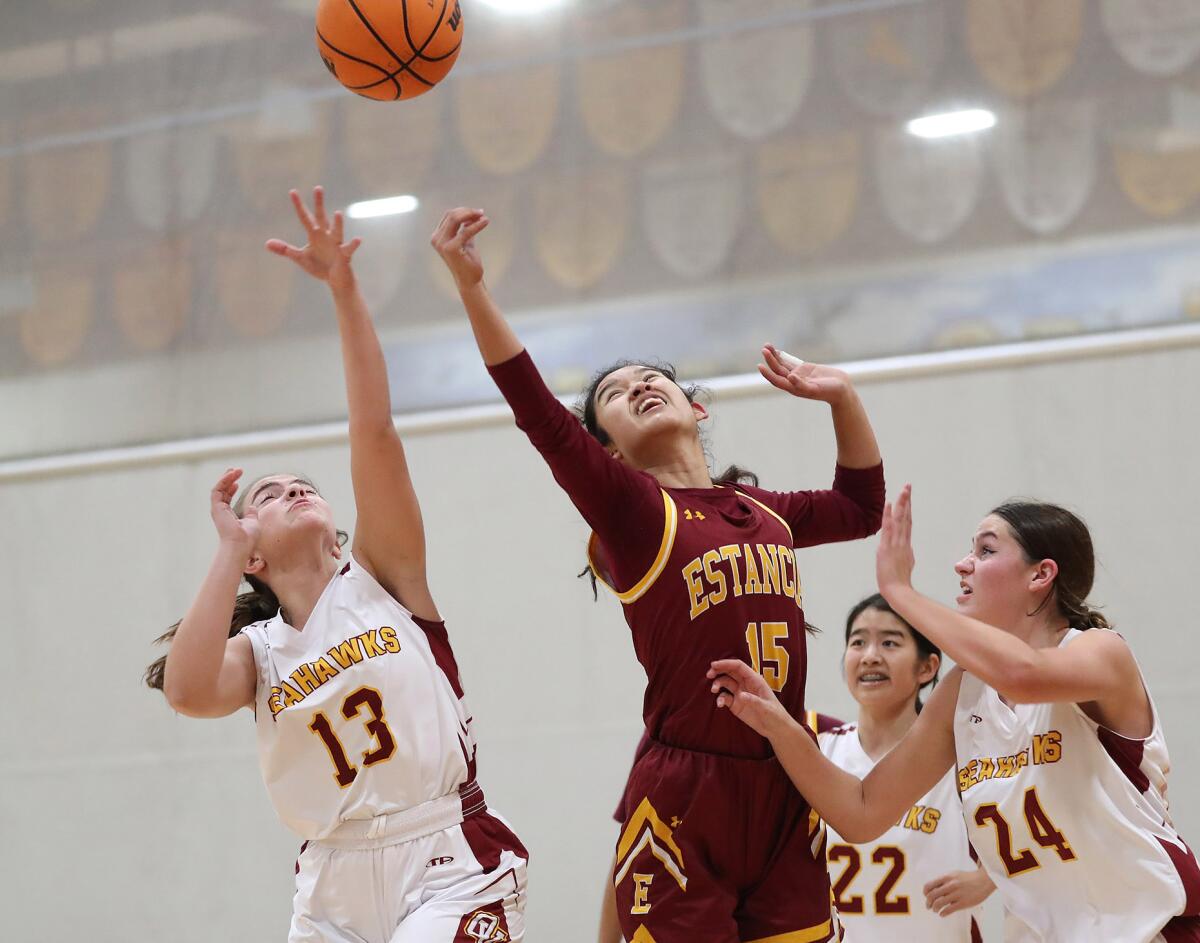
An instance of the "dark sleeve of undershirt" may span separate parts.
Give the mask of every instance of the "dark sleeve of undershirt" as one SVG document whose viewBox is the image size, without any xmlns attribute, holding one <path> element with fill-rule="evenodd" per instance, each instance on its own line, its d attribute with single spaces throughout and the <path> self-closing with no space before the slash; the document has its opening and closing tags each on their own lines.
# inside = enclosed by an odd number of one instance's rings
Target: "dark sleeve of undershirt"
<svg viewBox="0 0 1200 943">
<path fill-rule="evenodd" d="M 558 401 L 545 383 L 527 351 L 523 351 L 515 357 L 487 369 L 513 412 L 517 424 L 546 462 L 556 482 L 562 488 L 601 542 L 611 575 L 620 590 L 640 580 L 658 552 L 666 516 L 660 487 L 651 475 L 628 467 L 611 456 L 586 430 L 576 416 Z"/>
<path fill-rule="evenodd" d="M 866 469 L 853 469 L 837 465 L 832 486 L 829 490 L 774 492 L 743 485 L 737 487 L 772 509 L 786 521 L 792 530 L 793 542 L 797 548 L 862 538 L 877 532 L 881 526 L 885 495 L 885 486 L 882 463 Z"/>
</svg>

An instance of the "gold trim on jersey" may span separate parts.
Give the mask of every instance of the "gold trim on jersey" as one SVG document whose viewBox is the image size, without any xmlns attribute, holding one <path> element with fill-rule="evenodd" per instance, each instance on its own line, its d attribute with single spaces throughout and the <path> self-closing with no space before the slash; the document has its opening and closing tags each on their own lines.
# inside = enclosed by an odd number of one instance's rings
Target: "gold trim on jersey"
<svg viewBox="0 0 1200 943">
<path fill-rule="evenodd" d="M 616 589 L 600 572 L 595 565 L 593 553 L 593 542 L 596 538 L 594 533 L 589 541 L 588 548 L 588 559 L 589 567 L 596 578 L 615 594 L 622 604 L 628 605 L 634 602 L 647 592 L 664 570 L 676 536 L 678 520 L 678 510 L 670 495 L 664 490 L 660 489 L 663 497 L 665 514 L 663 534 L 658 554 L 645 575 L 634 586 L 623 592 Z"/>
<path fill-rule="evenodd" d="M 775 518 L 788 532 L 790 542 L 794 545 L 794 537 L 790 525 L 774 510 L 751 495 L 738 489 L 734 488 L 736 492 L 756 504 Z"/>
<path fill-rule="evenodd" d="M 825 856 L 826 833 L 824 823 L 815 809 L 810 806 L 810 810 L 808 822 L 808 831 L 810 842 L 810 848 L 815 860 L 823 860 Z M 818 714 L 815 710 L 806 710 L 805 715 L 805 724 L 813 733 L 815 737 L 818 733 L 819 722 Z"/>
<path fill-rule="evenodd" d="M 616 852 L 617 867 L 614 874 L 614 885 L 620 884 L 631 867 L 636 856 L 644 848 L 648 847 L 652 855 L 660 861 L 682 890 L 686 891 L 687 879 L 685 875 L 682 851 L 674 841 L 672 829 L 662 821 L 647 797 L 644 797 L 622 832 Z"/>
<path fill-rule="evenodd" d="M 829 937 L 833 930 L 833 924 L 832 919 L 828 919 L 822 924 L 799 930 L 750 941 L 746 943 L 817 943 Z"/>
<path fill-rule="evenodd" d="M 655 939 L 643 924 L 635 932 L 630 943 L 656 943 Z"/>
</svg>

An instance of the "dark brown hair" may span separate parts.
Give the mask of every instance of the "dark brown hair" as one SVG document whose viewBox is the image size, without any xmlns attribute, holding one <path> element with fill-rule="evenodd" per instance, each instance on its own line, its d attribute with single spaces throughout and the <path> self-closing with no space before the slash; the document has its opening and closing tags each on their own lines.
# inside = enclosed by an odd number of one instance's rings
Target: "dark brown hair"
<svg viewBox="0 0 1200 943">
<path fill-rule="evenodd" d="M 250 591 L 239 594 L 235 600 L 228 637 L 234 639 L 246 626 L 273 618 L 280 608 L 278 598 L 265 582 L 249 574 L 244 574 L 243 578 L 250 587 Z M 167 656 L 164 654 L 150 664 L 144 672 L 143 680 L 151 689 L 162 690 Z M 239 518 L 243 515 L 245 501 L 253 486 L 267 476 L 262 476 L 251 482 L 234 501 L 232 508 Z M 180 619 L 155 640 L 155 644 L 168 643 L 173 639 L 183 619 Z M 338 546 L 344 546 L 350 537 L 345 531 L 337 530 Z M 317 490 L 311 481 L 303 476 L 295 476 Z"/>
<path fill-rule="evenodd" d="M 990 513 L 1004 520 L 1030 564 L 1045 559 L 1053 559 L 1059 568 L 1051 590 L 1043 604 L 1053 597 L 1059 613 L 1072 628 L 1083 630 L 1094 628 L 1112 628 L 1107 619 L 1086 601 L 1094 582 L 1095 558 L 1090 533 L 1085 523 L 1075 514 L 1058 505 L 1030 500 L 1013 500 L 994 508 Z"/>
</svg>

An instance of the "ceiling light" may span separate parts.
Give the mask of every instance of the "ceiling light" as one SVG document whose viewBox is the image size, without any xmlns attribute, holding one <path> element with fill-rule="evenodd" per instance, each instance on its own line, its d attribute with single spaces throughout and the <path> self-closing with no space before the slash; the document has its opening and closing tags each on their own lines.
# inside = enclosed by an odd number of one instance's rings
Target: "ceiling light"
<svg viewBox="0 0 1200 943">
<path fill-rule="evenodd" d="M 357 202 L 350 204 L 346 211 L 349 218 L 356 219 L 363 219 L 410 213 L 419 206 L 419 201 L 415 196 L 406 194 L 397 196 Z"/>
<path fill-rule="evenodd" d="M 997 118 L 993 112 L 983 109 L 968 109 L 926 116 L 909 121 L 906 126 L 908 132 L 921 138 L 939 138 L 975 132 L 994 127 Z"/>
</svg>

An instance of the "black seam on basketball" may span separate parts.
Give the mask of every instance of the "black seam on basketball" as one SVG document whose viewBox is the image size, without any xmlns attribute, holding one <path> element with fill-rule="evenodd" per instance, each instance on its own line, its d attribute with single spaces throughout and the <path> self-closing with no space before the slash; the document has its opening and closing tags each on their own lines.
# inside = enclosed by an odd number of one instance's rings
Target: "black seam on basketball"
<svg viewBox="0 0 1200 943">
<path fill-rule="evenodd" d="M 402 19 L 406 40 L 415 53 L 414 58 L 420 58 L 424 61 L 435 62 L 443 60 L 456 52 L 461 44 L 461 39 L 453 50 L 441 56 L 436 57 L 424 55 L 424 50 L 436 35 L 445 17 L 450 0 L 443 0 L 443 5 L 437 20 L 431 30 L 429 35 L 419 47 L 413 42 L 408 22 L 407 11 L 407 2 L 402 3 Z M 414 60 L 409 60 L 410 64 Z"/>
<path fill-rule="evenodd" d="M 437 34 L 444 18 L 448 0 L 444 0 L 442 10 L 432 30 L 420 48 L 413 46 L 407 29 L 407 8 L 405 4 L 403 14 L 406 38 L 414 52 L 413 58 L 404 60 L 381 38 L 354 0 L 346 0 L 358 18 L 385 51 L 399 63 L 398 69 L 390 72 L 378 65 L 343 52 L 325 39 L 318 29 L 318 36 L 332 49 L 349 59 L 371 66 L 377 70 L 385 73 L 385 77 L 375 82 L 357 86 L 345 86 L 352 91 L 374 88 L 390 80 L 396 87 L 396 100 L 401 97 L 402 91 L 396 77 L 403 73 L 407 73 L 424 85 L 431 88 L 438 83 L 427 80 L 412 68 L 412 63 L 418 59 L 428 62 L 438 62 L 455 55 L 461 47 L 461 38 L 450 51 L 437 57 L 423 55 L 424 50 Z"/>
<path fill-rule="evenodd" d="M 399 84 L 396 80 L 396 74 L 377 64 L 345 52 L 330 42 L 317 27 L 317 37 L 331 50 L 349 60 L 369 67 L 384 74 L 382 78 L 374 82 L 363 85 L 353 86 L 343 84 L 347 89 L 357 92 L 362 89 L 374 88 L 389 81 L 396 87 L 396 99 L 400 98 L 401 90 Z"/>
</svg>

